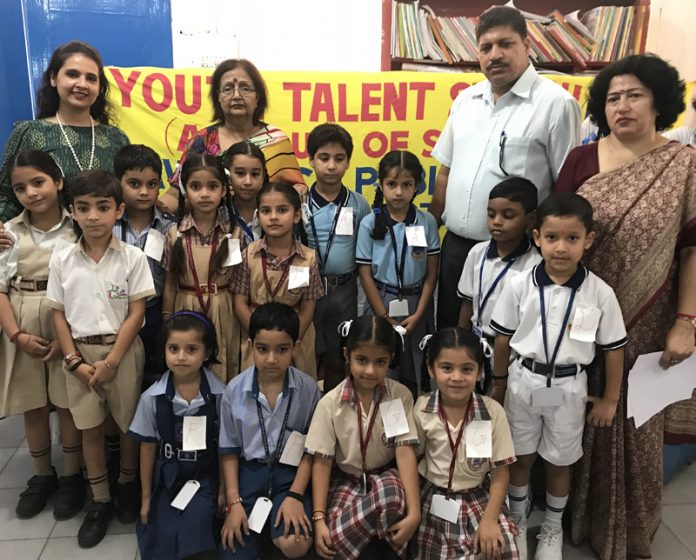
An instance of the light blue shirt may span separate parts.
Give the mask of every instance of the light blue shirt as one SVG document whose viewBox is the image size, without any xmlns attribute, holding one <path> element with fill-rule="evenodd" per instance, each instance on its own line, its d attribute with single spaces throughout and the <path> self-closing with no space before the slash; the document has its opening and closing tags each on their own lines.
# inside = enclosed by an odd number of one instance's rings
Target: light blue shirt
<svg viewBox="0 0 696 560">
<path fill-rule="evenodd" d="M 313 186 L 310 192 L 309 203 L 318 239 L 318 251 L 323 267 L 322 274 L 330 276 L 348 274 L 356 268 L 355 260 L 358 226 L 361 220 L 370 213 L 369 205 L 363 196 L 342 186 L 341 192 L 335 201 L 328 202 L 321 197 Z M 334 235 L 327 259 L 326 253 L 329 236 L 334 219 L 345 199 L 345 206 L 353 209 L 353 235 Z M 317 244 L 312 227 L 308 222 L 305 226 L 309 246 L 317 251 Z"/>
<path fill-rule="evenodd" d="M 405 226 L 418 225 L 424 226 L 427 244 L 426 248 L 411 247 L 406 250 L 406 254 L 403 277 L 403 286 L 412 286 L 422 282 L 426 274 L 427 256 L 440 254 L 440 244 L 437 225 L 433 216 L 416 208 L 412 207 L 406 220 L 402 223 L 396 223 L 392 225 L 396 241 L 398 258 L 394 252 L 391 237 L 388 230 L 383 240 L 375 240 L 371 236 L 375 220 L 374 213 L 369 214 L 360 223 L 355 261 L 359 264 L 370 264 L 372 269 L 372 277 L 378 281 L 391 286 L 398 286 L 398 281 L 396 273 L 396 258 L 400 259 L 403 245 L 406 241 L 405 234 Z"/>
<path fill-rule="evenodd" d="M 189 403 L 174 390 L 173 383 L 169 384 L 171 374 L 168 370 L 161 378 L 141 395 L 136 412 L 129 428 L 129 434 L 140 441 L 157 442 L 160 438 L 157 428 L 157 421 L 156 404 L 158 396 L 165 395 L 171 401 L 173 411 L 175 416 L 194 416 L 205 403 L 203 396 L 199 391 L 195 398 Z M 211 394 L 215 396 L 219 416 L 221 396 L 226 388 L 209 369 L 203 367 L 203 372 L 209 385 Z M 206 429 L 213 429 L 207 425 Z"/>
<path fill-rule="evenodd" d="M 274 410 L 271 409 L 266 398 L 259 390 L 257 369 L 253 365 L 231 380 L 224 392 L 221 405 L 219 449 L 220 454 L 239 454 L 246 460 L 257 460 L 266 461 L 266 454 L 259 422 L 257 401 L 261 407 L 271 458 L 275 457 L 281 429 L 291 395 L 292 401 L 287 423 L 281 444 L 282 449 L 293 430 L 306 435 L 315 407 L 321 396 L 316 381 L 301 371 L 291 366 L 286 373 L 283 391 L 277 398 Z"/>
</svg>

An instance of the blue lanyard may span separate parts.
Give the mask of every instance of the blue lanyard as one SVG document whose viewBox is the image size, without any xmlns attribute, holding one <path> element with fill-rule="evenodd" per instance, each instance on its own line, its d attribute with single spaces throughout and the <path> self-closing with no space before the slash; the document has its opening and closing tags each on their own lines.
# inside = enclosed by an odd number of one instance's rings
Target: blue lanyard
<svg viewBox="0 0 696 560">
<path fill-rule="evenodd" d="M 262 408 L 257 395 L 256 403 L 259 420 L 259 422 L 266 459 L 269 465 L 270 472 L 269 477 L 269 498 L 272 493 L 272 485 L 274 464 L 279 461 L 282 451 L 283 440 L 288 421 L 294 393 L 294 389 L 288 388 L 288 400 L 283 422 L 281 427 L 275 452 L 273 458 L 271 458 L 269 443 L 264 421 Z"/>
<path fill-rule="evenodd" d="M 483 273 L 487 255 L 488 253 L 488 248 L 483 252 L 483 256 L 479 270 L 478 302 L 478 309 L 477 318 L 478 326 L 481 327 L 481 324 L 483 311 L 489 299 L 499 283 L 509 270 L 516 259 L 511 259 L 497 276 L 484 296 L 482 292 L 483 288 Z M 488 247 L 490 248 L 490 243 Z"/>
<path fill-rule="evenodd" d="M 251 229 L 241 216 L 235 214 L 235 218 L 237 222 L 250 242 L 253 242 L 255 239 L 253 231 Z"/>
<path fill-rule="evenodd" d="M 398 254 L 396 238 L 394 233 L 392 224 L 389 224 L 388 228 L 394 253 L 395 270 L 398 284 L 399 292 L 398 296 L 399 300 L 403 299 L 403 278 L 405 270 L 405 262 L 407 245 L 407 238 L 404 230 L 404 236 L 401 254 L 400 265 L 397 256 Z"/>
<path fill-rule="evenodd" d="M 321 275 L 324 275 L 324 270 L 328 261 L 329 253 L 331 247 L 334 239 L 338 221 L 342 209 L 346 207 L 350 193 L 347 193 L 343 201 L 339 204 L 333 219 L 327 242 L 326 249 L 323 257 L 321 254 L 320 245 L 316 227 L 314 220 L 313 213 L 310 216 L 310 224 L 315 242 L 316 246 L 316 256 L 318 260 L 319 270 Z M 315 205 L 315 204 L 312 200 L 312 204 Z"/>
<path fill-rule="evenodd" d="M 553 367 L 566 329 L 576 293 L 578 288 L 573 288 L 569 300 L 559 334 L 551 359 L 549 359 L 547 333 L 546 319 L 544 295 L 543 290 L 543 286 L 539 283 L 540 310 L 541 314 L 542 332 L 545 356 L 547 365 L 549 369 L 547 375 L 547 387 L 551 387 L 551 380 L 553 377 Z"/>
</svg>

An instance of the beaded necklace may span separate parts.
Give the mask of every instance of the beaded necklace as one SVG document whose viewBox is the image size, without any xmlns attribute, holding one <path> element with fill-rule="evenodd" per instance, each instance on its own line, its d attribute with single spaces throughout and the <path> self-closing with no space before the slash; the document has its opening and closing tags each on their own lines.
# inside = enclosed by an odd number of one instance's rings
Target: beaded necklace
<svg viewBox="0 0 696 560">
<path fill-rule="evenodd" d="M 63 137 L 69 148 L 80 171 L 84 170 L 71 143 L 58 113 L 56 113 L 56 118 L 63 136 Z M 95 146 L 95 127 L 93 119 L 90 114 L 91 130 L 91 152 L 88 169 L 92 168 L 94 162 Z"/>
</svg>

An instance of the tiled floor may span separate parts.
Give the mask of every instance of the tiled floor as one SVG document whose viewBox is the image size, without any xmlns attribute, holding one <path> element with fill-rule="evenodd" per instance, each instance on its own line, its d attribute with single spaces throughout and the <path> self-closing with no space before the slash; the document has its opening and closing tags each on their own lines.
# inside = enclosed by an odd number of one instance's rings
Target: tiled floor
<svg viewBox="0 0 696 560">
<path fill-rule="evenodd" d="M 78 547 L 76 536 L 81 520 L 79 516 L 70 521 L 56 522 L 49 506 L 43 513 L 31 520 L 17 520 L 14 511 L 18 496 L 33 471 L 30 456 L 23 437 L 23 425 L 21 417 L 0 419 L 0 558 L 16 560 L 77 560 L 98 558 L 102 560 L 139 560 L 133 525 L 123 525 L 113 521 L 104 540 L 97 548 L 85 551 Z M 657 560 L 696 560 L 696 463 L 677 475 L 665 489 L 664 497 L 663 522 L 653 544 L 653 558 Z M 587 547 L 576 548 L 566 544 L 563 555 L 565 560 L 579 560 L 595 558 Z M 533 546 L 535 526 L 540 524 L 541 512 L 534 512 L 530 520 L 530 552 Z M 60 473 L 60 448 L 54 448 L 54 459 Z"/>
</svg>

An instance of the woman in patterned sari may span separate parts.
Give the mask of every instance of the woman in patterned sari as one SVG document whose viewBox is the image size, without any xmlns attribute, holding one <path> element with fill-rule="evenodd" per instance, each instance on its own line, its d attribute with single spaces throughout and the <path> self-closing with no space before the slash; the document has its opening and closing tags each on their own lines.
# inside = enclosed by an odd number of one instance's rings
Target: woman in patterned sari
<svg viewBox="0 0 696 560">
<path fill-rule="evenodd" d="M 639 354 L 662 352 L 660 362 L 665 370 L 665 382 L 669 382 L 669 367 L 689 357 L 694 349 L 694 318 L 696 314 L 696 150 L 667 140 L 658 132 L 670 127 L 684 109 L 684 85 L 675 69 L 658 57 L 636 54 L 603 68 L 591 85 L 588 112 L 603 136 L 598 142 L 576 148 L 568 156 L 556 185 L 557 191 L 575 191 L 589 200 L 595 209 L 597 239 L 586 257 L 588 266 L 614 288 L 621 306 L 628 333 L 623 390 L 611 428 L 585 428 L 583 458 L 575 465 L 572 504 L 572 540 L 577 543 L 587 538 L 602 560 L 623 560 L 629 556 L 650 557 L 650 542 L 661 522 L 662 470 L 662 446 L 664 441 L 696 442 L 696 399 L 692 398 L 669 407 L 636 430 L 633 418 L 626 419 L 626 391 L 628 374 Z M 590 394 L 601 394 L 602 371 L 590 383 Z"/>
<path fill-rule="evenodd" d="M 264 115 L 268 105 L 268 94 L 266 85 L 259 71 L 250 61 L 243 59 L 229 59 L 219 63 L 212 75 L 210 90 L 210 96 L 213 107 L 213 124 L 200 130 L 185 149 L 179 164 L 184 164 L 186 154 L 192 151 L 222 158 L 230 146 L 241 141 L 247 141 L 259 147 L 264 153 L 270 181 L 286 180 L 294 184 L 301 195 L 306 194 L 307 189 L 289 138 L 283 131 L 263 121 Z M 170 180 L 171 186 L 159 199 L 161 205 L 174 212 L 178 204 L 178 192 L 179 166 Z"/>
</svg>

